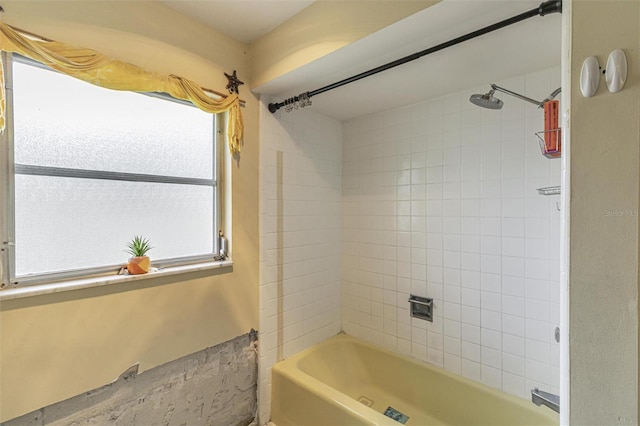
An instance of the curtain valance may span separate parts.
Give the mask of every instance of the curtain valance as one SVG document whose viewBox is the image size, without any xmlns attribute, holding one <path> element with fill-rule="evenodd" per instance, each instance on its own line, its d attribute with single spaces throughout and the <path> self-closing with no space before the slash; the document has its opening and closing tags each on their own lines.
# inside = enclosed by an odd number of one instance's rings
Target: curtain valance
<svg viewBox="0 0 640 426">
<path fill-rule="evenodd" d="M 238 95 L 232 94 L 219 100 L 213 99 L 205 93 L 201 87 L 192 81 L 176 75 L 164 75 L 148 71 L 131 64 L 109 58 L 102 54 L 91 49 L 79 48 L 55 41 L 41 41 L 27 38 L 9 26 L 0 22 L 0 50 L 19 54 L 46 65 L 60 72 L 99 86 L 112 89 L 140 92 L 164 92 L 176 98 L 189 101 L 202 110 L 211 113 L 220 113 L 228 111 L 228 120 L 227 127 L 230 151 L 234 154 L 241 152 L 243 138 L 243 122 Z M 6 111 L 3 70 L 0 65 L 1 96 L 0 101 L 0 129 L 4 129 Z"/>
</svg>

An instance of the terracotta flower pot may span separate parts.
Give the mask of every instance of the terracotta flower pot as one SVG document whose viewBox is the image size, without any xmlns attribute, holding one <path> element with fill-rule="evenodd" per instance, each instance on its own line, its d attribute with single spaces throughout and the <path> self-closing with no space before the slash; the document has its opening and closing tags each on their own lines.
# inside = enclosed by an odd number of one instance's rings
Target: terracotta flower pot
<svg viewBox="0 0 640 426">
<path fill-rule="evenodd" d="M 148 272 L 150 268 L 150 258 L 147 256 L 137 256 L 130 258 L 127 264 L 127 269 L 130 274 L 135 275 L 140 274 L 144 274 Z"/>
</svg>

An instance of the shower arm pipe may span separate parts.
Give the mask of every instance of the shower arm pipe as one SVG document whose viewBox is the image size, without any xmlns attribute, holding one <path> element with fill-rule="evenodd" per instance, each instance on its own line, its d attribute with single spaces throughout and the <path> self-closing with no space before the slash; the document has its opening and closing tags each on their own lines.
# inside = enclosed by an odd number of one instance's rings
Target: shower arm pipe
<svg viewBox="0 0 640 426">
<path fill-rule="evenodd" d="M 538 7 L 464 35 L 458 37 L 424 50 L 415 53 L 393 61 L 369 70 L 309 92 L 305 92 L 302 94 L 309 98 L 381 72 L 415 60 L 425 56 L 486 34 L 536 16 L 544 16 L 548 14 L 562 12 L 562 0 L 549 0 L 540 4 Z M 274 113 L 284 106 L 296 102 L 300 100 L 299 96 L 288 98 L 281 102 L 268 104 L 269 112 Z"/>
<path fill-rule="evenodd" d="M 548 97 L 541 101 L 536 100 L 509 90 L 496 85 L 497 84 L 491 84 L 492 91 L 498 91 L 512 96 L 527 102 L 529 102 L 541 108 L 545 106 L 544 105 L 547 101 L 551 100 L 557 96 L 561 91 L 561 87 L 552 92 Z"/>
</svg>

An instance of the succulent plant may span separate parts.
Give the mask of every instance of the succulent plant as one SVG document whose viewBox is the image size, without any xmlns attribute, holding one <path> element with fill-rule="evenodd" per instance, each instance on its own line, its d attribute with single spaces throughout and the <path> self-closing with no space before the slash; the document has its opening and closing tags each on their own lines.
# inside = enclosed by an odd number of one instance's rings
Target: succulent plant
<svg viewBox="0 0 640 426">
<path fill-rule="evenodd" d="M 145 256 L 148 251 L 152 249 L 149 243 L 149 240 L 140 236 L 135 236 L 127 245 L 127 249 L 126 251 L 134 257 Z"/>
</svg>

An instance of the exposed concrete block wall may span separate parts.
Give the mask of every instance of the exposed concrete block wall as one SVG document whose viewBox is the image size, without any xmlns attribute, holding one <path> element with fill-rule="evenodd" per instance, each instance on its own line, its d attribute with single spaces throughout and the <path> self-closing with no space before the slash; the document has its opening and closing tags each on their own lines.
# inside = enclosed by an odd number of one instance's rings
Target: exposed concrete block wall
<svg viewBox="0 0 640 426">
<path fill-rule="evenodd" d="M 173 361 L 136 375 L 134 368 L 113 383 L 89 392 L 43 408 L 6 422 L 1 426 L 87 425 L 85 424 L 139 426 L 162 425 L 186 425 L 191 426 L 208 425 L 243 426 L 251 424 L 255 419 L 257 404 L 257 375 L 256 332 L 251 332 L 229 341 Z"/>
</svg>

